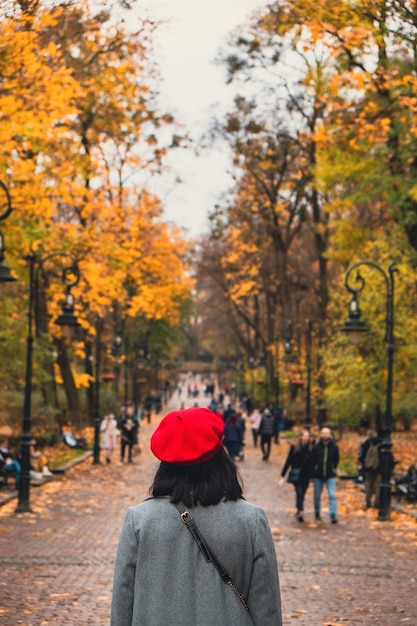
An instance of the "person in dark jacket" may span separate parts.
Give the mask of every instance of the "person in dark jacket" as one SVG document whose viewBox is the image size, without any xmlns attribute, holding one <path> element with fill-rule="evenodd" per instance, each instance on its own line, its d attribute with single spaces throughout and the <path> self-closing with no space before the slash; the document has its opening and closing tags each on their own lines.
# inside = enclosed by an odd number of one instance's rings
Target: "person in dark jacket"
<svg viewBox="0 0 417 626">
<path fill-rule="evenodd" d="M 303 430 L 296 444 L 291 445 L 286 461 L 281 472 L 282 479 L 284 478 L 289 468 L 301 470 L 297 481 L 293 483 L 295 489 L 296 499 L 296 517 L 300 522 L 304 522 L 303 510 L 304 512 L 304 502 L 305 494 L 309 484 L 311 475 L 312 447 L 310 441 L 310 432 L 307 430 Z"/>
<path fill-rule="evenodd" d="M 372 496 L 374 496 L 374 507 L 379 509 L 379 497 L 381 478 L 380 446 L 382 439 L 378 437 L 376 431 L 372 429 L 368 430 L 366 439 L 361 443 L 358 454 L 358 460 L 361 465 L 361 470 L 364 476 L 365 492 L 365 504 L 366 508 L 370 508 L 372 505 Z M 369 462 L 367 454 L 371 447 L 372 446 L 376 446 L 377 463 L 373 462 Z"/>
<path fill-rule="evenodd" d="M 274 434 L 276 422 L 274 417 L 267 407 L 262 413 L 262 417 L 259 429 L 259 433 L 261 438 L 261 447 L 263 456 L 263 460 L 267 461 L 270 455 L 271 444 L 271 440 Z"/>
<path fill-rule="evenodd" d="M 224 427 L 224 444 L 230 456 L 233 460 L 237 460 L 241 449 L 243 437 L 243 433 L 238 414 L 236 412 L 232 412 L 226 419 Z"/>
<path fill-rule="evenodd" d="M 137 433 L 139 425 L 137 420 L 135 419 L 133 407 L 129 405 L 126 409 L 119 422 L 118 427 L 121 431 L 121 462 L 124 463 L 126 448 L 127 448 L 128 463 L 132 463 L 132 450 L 134 445 L 138 443 Z"/>
<path fill-rule="evenodd" d="M 330 428 L 324 426 L 320 433 L 320 438 L 313 448 L 312 457 L 312 461 L 314 485 L 314 497 L 315 519 L 320 521 L 320 503 L 323 486 L 325 485 L 328 493 L 331 523 L 337 523 L 336 484 L 336 470 L 339 460 L 339 452 L 338 447 L 333 438 Z"/>
</svg>

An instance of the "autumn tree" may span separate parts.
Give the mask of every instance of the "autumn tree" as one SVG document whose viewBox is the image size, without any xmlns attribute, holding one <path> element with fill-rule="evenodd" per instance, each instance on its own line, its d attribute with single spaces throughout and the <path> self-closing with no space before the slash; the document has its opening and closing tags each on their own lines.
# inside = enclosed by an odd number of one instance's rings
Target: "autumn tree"
<svg viewBox="0 0 417 626">
<path fill-rule="evenodd" d="M 263 197 L 268 183 L 272 180 L 266 147 L 270 148 L 269 137 L 274 137 L 275 145 L 270 154 L 273 167 L 279 163 L 279 155 L 290 145 L 292 162 L 298 165 L 300 186 L 296 187 L 290 176 L 279 178 L 282 195 L 287 203 L 294 199 L 296 188 L 300 193 L 297 216 L 302 222 L 291 243 L 289 256 L 294 267 L 302 266 L 302 254 L 308 246 L 310 267 L 316 271 L 313 280 L 305 281 L 301 270 L 292 286 L 287 276 L 285 304 L 293 311 L 299 309 L 293 301 L 303 300 L 302 284 L 312 284 L 310 293 L 320 306 L 319 354 L 326 355 L 326 344 L 331 343 L 329 318 L 336 310 L 330 304 L 329 292 L 343 280 L 343 270 L 382 238 L 396 252 L 410 256 L 410 249 L 404 237 L 394 229 L 397 223 L 413 246 L 413 229 L 415 223 L 413 157 L 415 139 L 413 115 L 415 105 L 413 97 L 415 54 L 415 11 L 412 3 L 367 2 L 363 3 L 331 2 L 315 3 L 305 0 L 301 2 L 274 2 L 232 37 L 230 50 L 222 56 L 229 70 L 229 82 L 244 78 L 240 85 L 242 92 L 251 94 L 237 99 L 236 111 L 228 116 L 223 133 L 234 151 L 234 165 L 238 167 L 233 198 L 215 211 L 214 218 L 226 215 L 218 230 L 225 245 L 221 252 L 224 278 L 228 278 L 234 294 L 243 292 L 246 304 L 252 294 L 257 301 L 252 307 L 253 320 L 259 311 L 259 295 L 267 301 L 269 288 L 280 275 L 281 261 L 266 288 L 260 263 L 254 261 L 259 243 L 257 233 L 264 234 L 263 248 L 274 228 L 270 224 L 262 231 Z M 271 209 L 278 212 L 283 205 L 268 196 Z M 320 378 L 326 371 L 325 362 L 319 362 Z M 279 299 L 272 303 L 272 311 L 283 304 Z M 270 120 L 268 139 L 265 132 L 265 120 Z M 242 223 L 246 219 L 249 228 L 243 232 Z M 380 248 L 372 247 L 374 259 Z"/>
<path fill-rule="evenodd" d="M 233 285 L 232 297 L 235 306 L 239 299 L 238 292 L 242 292 L 241 303 L 250 304 L 251 314 L 244 313 L 254 327 L 255 343 L 261 345 L 266 355 L 270 355 L 274 342 L 281 340 L 286 326 L 300 311 L 298 300 L 309 300 L 301 314 L 300 324 L 315 312 L 320 328 L 324 328 L 329 297 L 328 288 L 327 250 L 329 237 L 328 215 L 324 207 L 324 197 L 316 181 L 317 156 L 314 133 L 325 110 L 326 76 L 321 59 L 308 56 L 299 38 L 299 24 L 289 21 L 278 29 L 278 18 L 271 6 L 269 13 L 259 17 L 232 39 L 232 52 L 224 55 L 231 81 L 241 77 L 256 83 L 258 94 L 247 97 L 241 96 L 235 99 L 235 110 L 230 112 L 220 132 L 232 148 L 237 181 L 232 198 L 225 207 L 217 210 L 215 215 L 223 214 L 229 230 L 221 229 L 224 239 L 224 263 L 228 279 Z M 296 77 L 290 77 L 288 69 L 291 60 L 284 54 L 286 44 L 301 61 L 296 68 Z M 316 275 L 310 271 L 313 266 L 317 271 Z"/>
<path fill-rule="evenodd" d="M 160 169 L 166 148 L 159 139 L 157 129 L 173 121 L 171 116 L 158 112 L 151 89 L 153 67 L 149 56 L 154 25 L 139 21 L 137 33 L 128 32 L 105 12 L 93 14 L 86 3 L 72 3 L 56 8 L 40 2 L 22 3 L 11 3 L 0 32 L 0 41 L 4 49 L 0 71 L 2 86 L 0 97 L 4 114 L 0 122 L 6 147 L 0 165 L 12 193 L 14 208 L 9 251 L 29 251 L 34 242 L 46 257 L 58 251 L 72 255 L 79 263 L 81 279 L 73 291 L 80 310 L 84 335 L 74 347 L 71 368 L 68 347 L 54 332 L 48 321 L 58 306 L 59 294 L 50 273 L 53 269 L 45 266 L 39 287 L 46 296 L 38 299 L 37 326 L 53 337 L 58 350 L 58 360 L 73 415 L 82 409 L 75 390 L 80 385 L 91 386 L 91 371 L 84 372 L 82 365 L 99 328 L 98 320 L 109 320 L 115 301 L 127 317 L 166 319 L 168 324 L 177 325 L 182 301 L 188 294 L 190 282 L 185 276 L 185 241 L 180 233 L 163 222 L 161 201 L 146 190 L 143 172 Z"/>
<path fill-rule="evenodd" d="M 415 126 L 416 14 L 414 3 L 402 0 L 396 3 L 370 1 L 359 3 L 339 2 L 339 10 L 330 2 L 321 3 L 319 10 L 311 2 L 302 3 L 303 10 L 310 15 L 308 25 L 316 43 L 330 50 L 337 70 L 329 85 L 334 96 L 330 110 L 330 123 L 325 123 L 325 132 L 330 144 L 348 146 L 355 159 L 347 174 L 360 162 L 366 164 L 361 171 L 356 170 L 356 186 L 353 197 L 351 188 L 346 197 L 357 199 L 360 191 L 375 203 L 385 202 L 385 212 L 404 229 L 411 245 L 416 249 L 417 216 L 414 200 L 415 174 Z"/>
</svg>

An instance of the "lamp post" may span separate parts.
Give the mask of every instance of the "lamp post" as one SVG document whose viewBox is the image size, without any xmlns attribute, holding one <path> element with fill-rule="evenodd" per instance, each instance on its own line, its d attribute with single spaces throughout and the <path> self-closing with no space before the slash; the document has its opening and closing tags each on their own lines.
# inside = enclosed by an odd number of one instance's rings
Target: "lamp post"
<svg viewBox="0 0 417 626">
<path fill-rule="evenodd" d="M 120 357 L 123 350 L 122 345 L 123 343 L 122 330 L 118 328 L 115 332 L 115 336 L 113 340 L 113 343 L 111 351 L 112 355 L 116 360 L 116 384 L 115 386 L 116 394 L 118 394 L 119 388 L 120 363 Z"/>
<path fill-rule="evenodd" d="M 313 321 L 309 319 L 307 324 L 306 347 L 306 355 L 307 377 L 306 402 L 306 409 L 305 428 L 310 431 L 311 427 L 311 377 L 312 367 L 311 358 L 312 336 Z"/>
<path fill-rule="evenodd" d="M 112 353 L 114 357 L 120 357 L 124 353 L 124 410 L 125 412 L 128 404 L 129 378 L 129 339 L 126 328 L 126 324 L 124 321 L 123 325 L 123 329 L 119 328 L 116 332 L 116 335 L 113 342 Z M 123 339 L 123 333 L 124 335 L 124 342 Z"/>
<path fill-rule="evenodd" d="M 101 339 L 102 319 L 97 315 L 95 327 L 96 332 L 95 343 L 94 384 L 93 420 L 94 433 L 93 456 L 93 465 L 97 465 L 100 464 L 100 377 L 101 355 Z"/>
<path fill-rule="evenodd" d="M 129 379 L 129 338 L 126 331 L 125 333 L 124 344 L 125 359 L 124 362 L 124 401 L 125 413 L 128 405 Z"/>
<path fill-rule="evenodd" d="M 391 493 L 390 481 L 393 467 L 393 460 L 391 434 L 392 424 L 392 402 L 393 380 L 394 334 L 394 274 L 398 271 L 395 266 L 395 262 L 391 262 L 387 272 L 380 266 L 372 261 L 359 261 L 351 266 L 347 271 L 345 277 L 345 286 L 352 295 L 352 299 L 349 305 L 349 317 L 343 326 L 342 330 L 351 334 L 356 342 L 360 334 L 368 329 L 361 319 L 361 313 L 358 301 L 358 295 L 365 286 L 365 282 L 358 269 L 355 281 L 360 284 L 355 288 L 349 284 L 349 279 L 353 270 L 363 265 L 376 269 L 381 273 L 384 279 L 386 288 L 386 327 L 384 340 L 388 345 L 387 353 L 388 359 L 388 368 L 386 392 L 386 404 L 383 440 L 380 447 L 381 467 L 381 478 L 378 520 L 383 521 L 389 521 L 391 517 L 390 513 Z"/>
<path fill-rule="evenodd" d="M 26 367 L 23 416 L 21 444 L 21 471 L 18 502 L 16 509 L 16 513 L 30 512 L 30 465 L 31 417 L 32 371 L 33 351 L 33 336 L 32 332 L 33 318 L 33 308 L 35 296 L 34 289 L 35 269 L 40 267 L 40 263 L 57 256 L 68 257 L 68 254 L 59 252 L 51 254 L 42 259 L 33 252 L 25 258 L 29 266 L 29 294 L 28 317 L 28 327 L 26 361 Z M 63 332 L 65 328 L 78 327 L 79 323 L 74 314 L 74 299 L 70 289 L 77 284 L 80 277 L 77 262 L 73 261 L 71 266 L 64 268 L 62 278 L 66 288 L 65 298 L 62 304 L 62 314 L 53 322 L 62 327 Z"/>
<path fill-rule="evenodd" d="M 297 363 L 297 357 L 293 350 L 293 334 L 292 323 L 288 323 L 287 328 L 284 335 L 284 350 L 283 361 L 287 367 L 293 364 Z"/>
</svg>

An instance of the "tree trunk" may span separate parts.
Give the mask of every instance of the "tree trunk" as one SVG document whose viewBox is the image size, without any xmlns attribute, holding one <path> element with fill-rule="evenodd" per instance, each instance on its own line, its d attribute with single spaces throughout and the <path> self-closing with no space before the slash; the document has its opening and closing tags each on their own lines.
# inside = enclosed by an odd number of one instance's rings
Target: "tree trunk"
<svg viewBox="0 0 417 626">
<path fill-rule="evenodd" d="M 63 380 L 64 388 L 66 394 L 68 406 L 68 416 L 69 420 L 77 429 L 83 427 L 83 421 L 81 408 L 78 391 L 76 387 L 68 357 L 65 341 L 60 338 L 55 339 L 55 341 L 58 353 L 57 361 L 60 368 L 61 375 Z"/>
<path fill-rule="evenodd" d="M 53 410 L 48 413 L 48 423 L 54 429 L 62 416 L 60 410 L 55 379 L 54 362 L 52 346 L 49 339 L 48 326 L 48 319 L 47 304 L 45 294 L 45 285 L 37 280 L 35 284 L 35 294 L 36 292 L 34 311 L 35 334 L 38 341 L 43 341 L 50 349 L 42 354 L 44 354 L 42 361 L 42 369 L 47 372 L 47 380 L 42 381 L 40 387 L 45 406 Z"/>
</svg>

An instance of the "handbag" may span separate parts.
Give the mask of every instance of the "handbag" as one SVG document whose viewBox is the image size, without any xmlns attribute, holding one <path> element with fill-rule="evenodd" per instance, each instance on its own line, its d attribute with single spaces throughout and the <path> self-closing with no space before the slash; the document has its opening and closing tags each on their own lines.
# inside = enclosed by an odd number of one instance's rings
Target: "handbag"
<svg viewBox="0 0 417 626">
<path fill-rule="evenodd" d="M 290 484 L 295 484 L 299 482 L 301 475 L 301 471 L 304 465 L 306 460 L 306 456 L 304 456 L 304 458 L 299 468 L 296 468 L 292 467 L 288 475 L 287 482 L 292 483 Z"/>
<path fill-rule="evenodd" d="M 301 473 L 301 468 L 291 468 L 291 469 L 288 475 L 287 482 L 294 484 L 299 482 L 300 477 Z"/>
<path fill-rule="evenodd" d="M 219 560 L 207 542 L 201 534 L 196 525 L 192 515 L 180 504 L 174 503 L 174 504 L 179 512 L 183 523 L 188 528 L 207 562 L 212 562 L 223 580 L 234 592 L 237 596 L 245 609 L 249 612 L 249 608 L 245 599 L 233 583 L 230 575 L 220 562 Z"/>
</svg>

